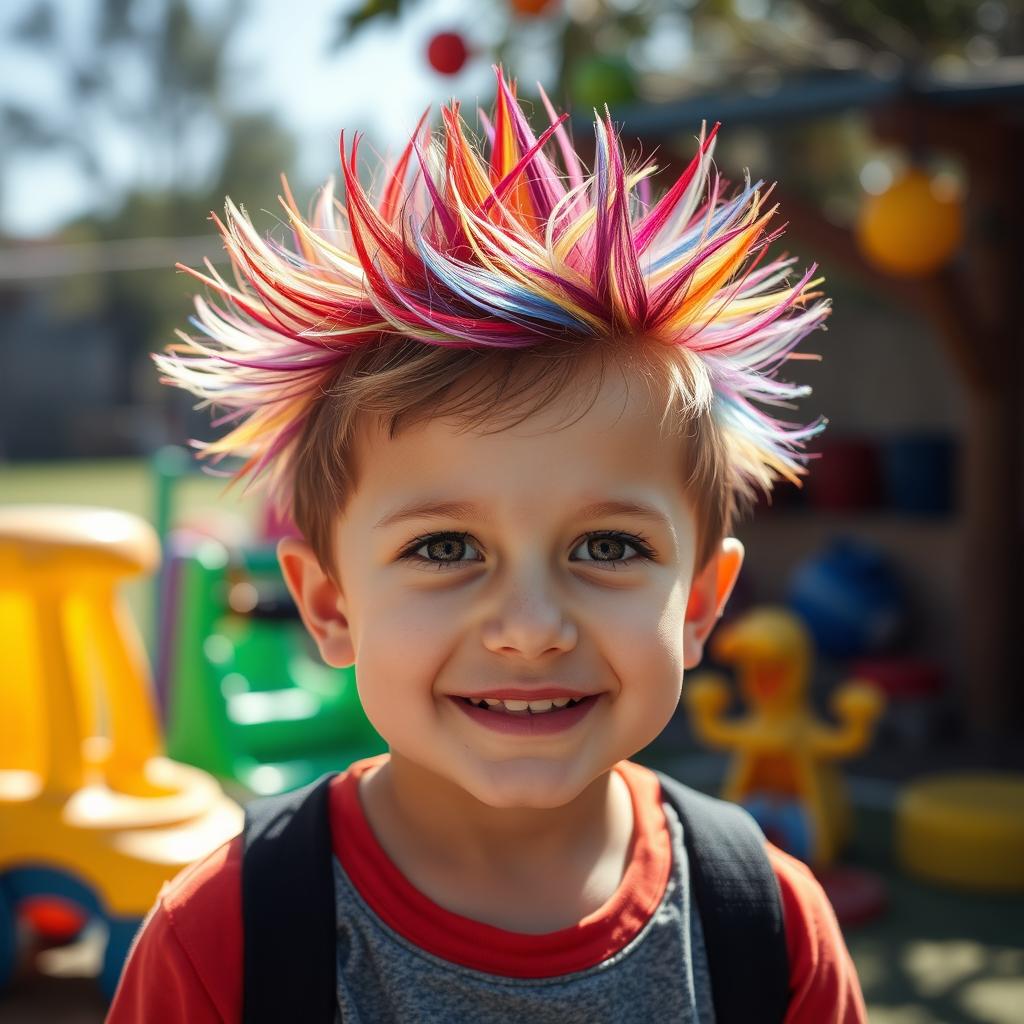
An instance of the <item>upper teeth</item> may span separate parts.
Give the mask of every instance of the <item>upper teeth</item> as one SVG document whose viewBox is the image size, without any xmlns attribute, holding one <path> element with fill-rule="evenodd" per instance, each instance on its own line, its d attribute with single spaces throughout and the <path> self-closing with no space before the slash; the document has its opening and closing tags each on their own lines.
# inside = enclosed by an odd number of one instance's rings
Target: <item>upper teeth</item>
<svg viewBox="0 0 1024 1024">
<path fill-rule="evenodd" d="M 491 708 L 501 704 L 506 711 L 539 713 L 549 711 L 552 707 L 563 708 L 569 703 L 570 698 L 560 698 L 528 701 L 524 700 L 503 700 L 486 698 L 482 701 Z"/>
</svg>

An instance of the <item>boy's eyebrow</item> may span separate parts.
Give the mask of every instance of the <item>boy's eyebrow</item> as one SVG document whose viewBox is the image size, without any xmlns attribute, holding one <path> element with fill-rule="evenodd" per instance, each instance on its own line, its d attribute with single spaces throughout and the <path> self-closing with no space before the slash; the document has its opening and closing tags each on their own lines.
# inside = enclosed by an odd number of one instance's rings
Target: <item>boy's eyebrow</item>
<svg viewBox="0 0 1024 1024">
<path fill-rule="evenodd" d="M 440 517 L 460 520 L 481 516 L 481 511 L 473 502 L 459 501 L 425 501 L 413 500 L 388 513 L 377 522 L 374 529 L 380 529 L 408 519 Z M 632 500 L 608 499 L 592 503 L 578 510 L 578 517 L 585 519 L 592 519 L 615 515 L 646 519 L 656 521 L 669 530 L 673 529 L 671 522 L 664 513 L 652 505 Z"/>
</svg>

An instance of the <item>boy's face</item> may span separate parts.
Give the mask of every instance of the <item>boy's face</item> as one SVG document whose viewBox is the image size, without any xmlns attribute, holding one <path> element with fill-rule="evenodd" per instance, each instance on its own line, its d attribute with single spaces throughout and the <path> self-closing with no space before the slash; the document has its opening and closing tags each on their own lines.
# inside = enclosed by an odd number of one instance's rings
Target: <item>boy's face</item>
<svg viewBox="0 0 1024 1024">
<path fill-rule="evenodd" d="M 458 423 L 436 419 L 408 429 L 392 440 L 368 427 L 359 442 L 359 484 L 335 530 L 335 567 L 340 588 L 331 583 L 299 540 L 282 544 L 282 565 L 311 632 L 331 665 L 356 665 L 359 692 L 366 713 L 394 753 L 452 782 L 491 807 L 556 807 L 565 804 L 619 760 L 631 756 L 659 734 L 677 707 L 685 667 L 692 667 L 739 570 L 743 548 L 731 540 L 701 575 L 691 605 L 703 606 L 687 619 L 696 546 L 695 518 L 681 486 L 681 441 L 661 436 L 658 410 L 641 381 L 627 387 L 613 366 L 591 410 L 571 424 L 582 406 L 558 402 L 519 425 L 496 433 L 462 432 Z M 580 705 L 524 717 L 470 706 L 466 696 L 496 696 L 513 689 L 520 698 L 552 690 L 587 696 Z M 648 505 L 650 514 L 594 509 L 586 507 L 612 502 Z M 431 515 L 398 513 L 427 503 L 461 504 Z"/>
</svg>

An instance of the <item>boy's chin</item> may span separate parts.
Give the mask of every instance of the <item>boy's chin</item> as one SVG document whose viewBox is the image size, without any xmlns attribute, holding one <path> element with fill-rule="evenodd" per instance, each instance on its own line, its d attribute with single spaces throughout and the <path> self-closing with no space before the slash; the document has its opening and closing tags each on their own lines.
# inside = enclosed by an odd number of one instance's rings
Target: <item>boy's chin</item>
<svg viewBox="0 0 1024 1024">
<path fill-rule="evenodd" d="M 562 807 L 574 800 L 601 772 L 582 774 L 579 765 L 543 759 L 517 759 L 490 763 L 479 772 L 474 772 L 471 778 L 458 778 L 459 785 L 483 804 L 496 809 L 546 810 Z"/>
</svg>

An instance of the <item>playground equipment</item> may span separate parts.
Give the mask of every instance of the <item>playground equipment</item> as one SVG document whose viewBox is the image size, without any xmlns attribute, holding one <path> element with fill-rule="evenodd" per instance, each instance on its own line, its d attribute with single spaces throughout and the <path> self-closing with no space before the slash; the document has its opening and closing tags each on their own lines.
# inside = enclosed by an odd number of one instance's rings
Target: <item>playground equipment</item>
<svg viewBox="0 0 1024 1024">
<path fill-rule="evenodd" d="M 872 727 L 882 710 L 883 700 L 876 687 L 853 681 L 837 689 L 831 704 L 842 725 L 838 728 L 816 720 L 806 698 L 814 648 L 808 630 L 798 617 L 782 607 L 765 606 L 755 609 L 717 632 L 710 647 L 716 660 L 737 666 L 741 691 L 751 712 L 736 721 L 722 716 L 731 699 L 729 684 L 717 673 L 703 673 L 684 685 L 684 695 L 696 734 L 707 744 L 736 751 L 722 795 L 746 807 L 760 823 L 769 839 L 818 870 L 831 864 L 849 837 L 851 812 L 848 796 L 833 762 L 860 752 L 869 741 Z"/>
<path fill-rule="evenodd" d="M 176 563 L 169 548 L 173 531 L 187 530 L 238 545 L 250 542 L 253 538 L 253 529 L 238 512 L 216 506 L 203 508 L 200 514 L 185 518 L 180 499 L 180 489 L 185 482 L 203 475 L 190 450 L 178 445 L 166 445 L 156 451 L 150 461 L 153 496 L 151 515 L 161 546 L 161 565 L 155 580 L 152 627 L 153 674 L 160 719 L 165 720 L 170 663 L 175 640 L 173 628 L 178 600 L 177 581 L 173 574 Z"/>
<path fill-rule="evenodd" d="M 155 533 L 142 519 L 121 512 L 73 506 L 9 506 L 0 509 L 0 967 L 0 990 L 6 984 L 16 960 L 15 921 L 23 909 L 45 898 L 107 924 L 108 936 L 100 980 L 108 996 L 114 992 L 131 940 L 162 885 L 185 866 L 211 851 L 241 830 L 242 811 L 207 773 L 161 756 L 161 739 L 150 696 L 148 667 L 136 627 L 116 588 L 126 578 L 156 570 L 160 551 Z"/>
<path fill-rule="evenodd" d="M 165 719 L 171 657 L 176 641 L 174 630 L 178 605 L 177 578 L 173 576 L 174 567 L 181 562 L 174 559 L 170 547 L 176 536 L 178 545 L 196 545 L 189 535 L 201 534 L 219 540 L 230 548 L 272 547 L 283 536 L 296 535 L 298 531 L 290 519 L 279 514 L 272 503 L 265 503 L 256 523 L 237 509 L 209 506 L 190 512 L 180 507 L 180 488 L 187 482 L 206 475 L 190 450 L 179 445 L 166 445 L 155 452 L 150 462 L 154 498 L 152 515 L 163 549 L 161 569 L 156 579 L 153 628 L 154 678 L 161 717 Z M 225 471 L 236 460 L 229 459 L 219 472 Z"/>
<path fill-rule="evenodd" d="M 937 775 L 920 779 L 904 787 L 895 813 L 896 847 L 901 864 L 907 872 L 925 880 L 968 889 L 995 892 L 1024 892 L 1024 774 L 975 772 Z"/>
<path fill-rule="evenodd" d="M 330 669 L 316 656 L 281 577 L 274 548 L 249 546 L 232 550 L 214 538 L 176 532 L 170 535 L 167 583 L 171 591 L 164 605 L 172 611 L 163 624 L 171 643 L 166 700 L 167 748 L 173 756 L 261 794 L 281 792 L 306 784 L 329 770 L 340 770 L 355 760 L 385 751 L 387 747 L 368 721 L 359 700 L 353 669 Z"/>
</svg>

